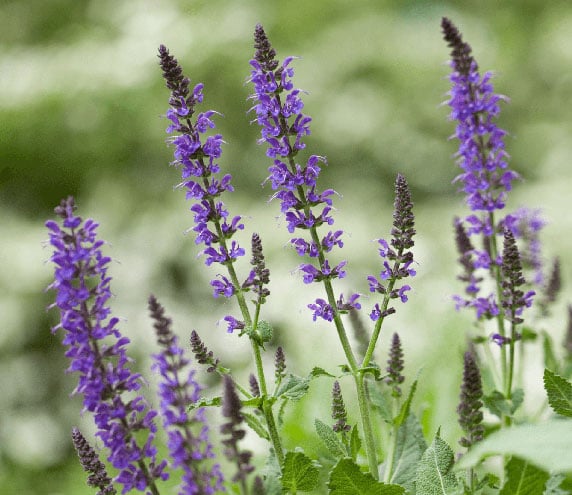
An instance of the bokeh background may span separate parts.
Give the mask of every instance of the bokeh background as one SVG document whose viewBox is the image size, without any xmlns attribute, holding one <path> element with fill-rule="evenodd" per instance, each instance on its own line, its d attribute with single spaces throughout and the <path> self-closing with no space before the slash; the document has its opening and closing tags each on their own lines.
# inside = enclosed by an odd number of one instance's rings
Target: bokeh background
<svg viewBox="0 0 572 495">
<path fill-rule="evenodd" d="M 448 50 L 440 35 L 440 18 L 445 14 L 459 26 L 483 70 L 495 70 L 495 89 L 510 98 L 498 123 L 510 133 L 506 141 L 512 165 L 523 177 L 510 197 L 509 210 L 522 205 L 540 208 L 549 223 L 544 232 L 545 257 L 561 256 L 565 289 L 557 309 L 544 326 L 559 344 L 564 330 L 566 302 L 570 300 L 572 205 L 572 4 L 566 1 L 516 0 L 511 1 L 299 0 L 282 1 L 164 0 L 4 0 L 0 5 L 0 207 L 0 494 L 90 494 L 68 437 L 72 425 L 79 425 L 90 435 L 92 418 L 79 416 L 80 400 L 70 397 L 76 378 L 63 373 L 67 365 L 59 337 L 49 333 L 57 314 L 45 310 L 55 296 L 44 292 L 52 272 L 43 224 L 63 196 L 75 195 L 81 216 L 97 218 L 111 255 L 115 314 L 123 318 L 121 330 L 132 339 L 132 356 L 148 378 L 151 398 L 154 380 L 148 371 L 154 341 L 145 301 L 152 291 L 165 304 L 183 341 L 196 328 L 222 361 L 247 377 L 251 360 L 247 343 L 226 332 L 220 318 L 237 310 L 232 303 L 212 299 L 208 281 L 215 274 L 203 265 L 191 235 L 184 234 L 193 222 L 182 192 L 173 190 L 179 173 L 169 166 L 171 152 L 165 144 L 167 96 L 155 54 L 160 42 L 168 46 L 194 82 L 205 82 L 205 106 L 224 114 L 215 121 L 226 142 L 221 165 L 233 175 L 236 192 L 225 199 L 232 213 L 245 215 L 244 244 L 252 231 L 261 232 L 272 277 L 271 294 L 264 318 L 273 323 L 276 333 L 271 349 L 283 344 L 290 369 L 302 375 L 318 364 L 332 371 L 343 359 L 332 327 L 313 321 L 305 305 L 317 296 L 314 287 L 304 287 L 295 269 L 299 261 L 287 246 L 288 234 L 276 203 L 267 203 L 272 191 L 263 185 L 268 164 L 249 111 L 248 61 L 253 53 L 251 34 L 257 21 L 264 25 L 280 57 L 297 54 L 295 83 L 307 91 L 305 111 L 314 118 L 308 150 L 329 157 L 320 184 L 338 190 L 336 224 L 347 232 L 343 256 L 349 260 L 349 275 L 339 289 L 367 292 L 364 276 L 379 269 L 374 240 L 390 231 L 393 180 L 398 171 L 408 176 L 416 206 L 418 234 L 415 252 L 419 267 L 410 302 L 388 321 L 376 359 L 382 364 L 391 332 L 399 331 L 405 346 L 406 371 L 410 380 L 420 371 L 421 385 L 414 405 L 428 436 L 441 424 L 443 436 L 455 445 L 459 432 L 455 417 L 465 332 L 471 329 L 470 315 L 454 313 L 450 297 L 458 291 L 451 221 L 467 211 L 451 180 L 455 177 L 453 127 L 442 104 L 448 89 Z M 313 417 L 328 420 L 329 381 L 312 384 L 311 393 L 286 418 L 292 448 L 299 438 L 313 438 Z M 539 358 L 532 353 L 524 368 L 532 389 L 540 389 Z M 526 398 L 530 410 L 541 400 L 532 393 Z M 352 410 L 351 384 L 342 384 Z"/>
</svg>

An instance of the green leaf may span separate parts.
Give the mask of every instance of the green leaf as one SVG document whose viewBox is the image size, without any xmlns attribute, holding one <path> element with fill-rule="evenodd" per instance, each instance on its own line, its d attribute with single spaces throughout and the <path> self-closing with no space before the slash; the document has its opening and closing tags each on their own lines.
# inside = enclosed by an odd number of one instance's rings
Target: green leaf
<svg viewBox="0 0 572 495">
<path fill-rule="evenodd" d="M 332 377 L 335 378 L 336 376 L 328 372 L 322 368 L 320 367 L 314 367 L 311 371 L 309 375 L 309 377 L 314 378 L 322 376 Z"/>
<path fill-rule="evenodd" d="M 406 420 L 400 427 L 397 434 L 396 445 L 393 457 L 393 472 L 390 481 L 393 483 L 402 485 L 410 492 L 414 492 L 414 482 L 419 463 L 427 447 L 419 421 L 414 414 L 409 414 Z"/>
<path fill-rule="evenodd" d="M 348 458 L 344 458 L 339 461 L 330 473 L 330 478 L 328 484 L 330 495 L 402 495 L 404 492 L 404 488 L 398 485 L 377 482 L 370 473 L 362 473 L 358 465 Z"/>
<path fill-rule="evenodd" d="M 380 416 L 383 421 L 390 424 L 393 422 L 393 418 L 391 410 L 390 401 L 393 400 L 389 397 L 389 393 L 385 386 L 383 391 L 379 388 L 382 388 L 377 384 L 367 380 L 366 384 L 370 401 L 373 407 Z"/>
<path fill-rule="evenodd" d="M 554 473 L 572 471 L 572 457 L 569 452 L 572 444 L 572 421 L 566 419 L 549 421 L 538 424 L 525 424 L 512 426 L 511 428 L 499 430 L 473 446 L 461 459 L 456 466 L 460 469 L 464 469 L 476 466 L 482 458 L 494 455 L 514 455 L 530 462 L 540 468 Z"/>
<path fill-rule="evenodd" d="M 483 397 L 483 402 L 491 413 L 502 419 L 505 416 L 512 416 L 514 413 L 522 403 L 524 398 L 524 391 L 519 388 L 513 391 L 511 400 L 508 400 L 501 391 L 495 390 L 489 395 Z"/>
<path fill-rule="evenodd" d="M 283 378 L 279 388 L 275 393 L 276 398 L 281 396 L 293 400 L 299 400 L 308 392 L 309 386 L 309 382 L 308 378 L 303 378 L 289 373 Z"/>
<path fill-rule="evenodd" d="M 553 341 L 550 335 L 545 331 L 542 332 L 543 342 L 544 364 L 545 368 L 552 370 L 554 370 L 559 373 L 560 371 L 560 367 L 559 362 L 554 353 L 553 347 L 554 349 Z"/>
<path fill-rule="evenodd" d="M 544 387 L 548 396 L 548 402 L 555 412 L 563 416 L 572 417 L 572 383 L 560 376 L 545 368 L 544 375 Z"/>
<path fill-rule="evenodd" d="M 269 322 L 268 322 L 264 320 L 260 320 L 257 326 L 257 330 L 259 334 L 262 341 L 263 343 L 268 342 L 272 340 L 273 334 L 273 329 Z"/>
<path fill-rule="evenodd" d="M 332 455 L 337 458 L 343 457 L 347 454 L 343 445 L 338 438 L 336 434 L 331 427 L 320 420 L 316 418 L 314 423 L 316 431 L 318 435 L 322 440 Z"/>
<path fill-rule="evenodd" d="M 570 492 L 563 489 L 561 485 L 565 478 L 564 474 L 554 474 L 546 481 L 545 488 L 543 495 L 569 495 Z"/>
<path fill-rule="evenodd" d="M 248 425 L 259 437 L 265 440 L 270 440 L 269 435 L 266 429 L 263 425 L 260 420 L 256 415 L 242 411 L 241 410 L 241 414 Z"/>
<path fill-rule="evenodd" d="M 220 397 L 216 397 L 209 399 L 202 397 L 196 402 L 192 404 L 189 406 L 189 410 L 191 410 L 202 407 L 219 406 L 221 406 L 222 402 L 222 397 L 218 396 Z"/>
<path fill-rule="evenodd" d="M 280 476 L 281 476 L 279 463 L 272 448 L 271 448 L 265 464 L 260 471 L 264 481 L 265 495 L 282 495 L 282 485 L 280 481 Z"/>
<path fill-rule="evenodd" d="M 404 423 L 409 414 L 410 410 L 411 402 L 416 391 L 418 381 L 416 379 L 412 384 L 409 391 L 408 395 L 405 401 L 402 406 L 399 414 L 394 420 L 396 426 L 399 426 Z"/>
<path fill-rule="evenodd" d="M 281 480 L 283 489 L 292 491 L 294 493 L 297 491 L 309 491 L 314 489 L 318 481 L 319 471 L 317 466 L 311 459 L 301 452 L 290 452 L 286 452 Z"/>
<path fill-rule="evenodd" d="M 506 467 L 506 481 L 499 495 L 538 495 L 544 492 L 545 484 L 549 477 L 548 473 L 534 466 L 528 462 L 517 457 L 512 457 Z"/>
<path fill-rule="evenodd" d="M 447 495 L 460 493 L 460 486 L 455 475 L 452 471 L 454 463 L 454 455 L 452 450 L 445 441 L 439 437 L 438 431 L 432 443 L 424 452 L 418 467 L 416 476 L 415 485 L 416 495 Z"/>
<path fill-rule="evenodd" d="M 360 368 L 360 370 L 359 371 L 365 375 L 365 374 L 369 373 L 373 375 L 376 381 L 379 381 L 385 378 L 388 375 L 382 375 L 381 372 L 381 368 L 375 362 L 371 362 L 368 366 L 364 368 Z"/>
<path fill-rule="evenodd" d="M 352 429 L 350 437 L 350 448 L 352 459 L 355 461 L 360 450 L 362 442 L 361 443 L 361 437 L 360 439 L 357 423 Z"/>
</svg>

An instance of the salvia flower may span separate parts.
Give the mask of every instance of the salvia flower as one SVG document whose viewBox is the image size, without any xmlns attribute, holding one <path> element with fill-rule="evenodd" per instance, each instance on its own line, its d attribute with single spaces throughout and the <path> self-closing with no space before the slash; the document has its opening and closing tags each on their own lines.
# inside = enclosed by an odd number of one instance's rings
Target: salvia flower
<svg viewBox="0 0 572 495">
<path fill-rule="evenodd" d="M 149 308 L 159 344 L 162 349 L 160 354 L 155 354 L 153 368 L 161 377 L 159 385 L 160 408 L 164 427 L 168 437 L 167 445 L 170 453 L 172 466 L 183 471 L 179 494 L 210 494 L 225 491 L 222 485 L 223 479 L 218 463 L 211 466 L 214 457 L 213 448 L 209 440 L 209 429 L 206 423 L 204 408 L 192 409 L 189 408 L 199 400 L 201 388 L 195 377 L 195 371 L 189 368 L 189 361 L 184 355 L 183 349 L 179 346 L 177 337 L 173 332 L 171 319 L 165 315 L 165 310 L 152 294 L 149 299 Z"/>
<path fill-rule="evenodd" d="M 503 276 L 502 287 L 502 306 L 505 311 L 505 318 L 515 324 L 522 323 L 523 319 L 520 317 L 525 307 L 531 307 L 534 294 L 534 291 L 523 292 L 519 287 L 525 284 L 525 280 L 522 274 L 522 266 L 519 253 L 514 236 L 510 230 L 505 228 L 502 261 L 502 272 Z"/>
<path fill-rule="evenodd" d="M 286 365 L 285 355 L 282 347 L 280 346 L 276 349 L 275 356 L 275 377 L 276 381 L 280 381 L 285 375 Z"/>
<path fill-rule="evenodd" d="M 114 495 L 117 493 L 112 484 L 112 480 L 108 475 L 104 465 L 99 458 L 97 454 L 82 434 L 77 428 L 72 428 L 72 440 L 81 464 L 83 468 L 89 475 L 87 481 L 88 486 L 100 489 L 96 495 Z"/>
<path fill-rule="evenodd" d="M 221 442 L 226 446 L 225 453 L 226 457 L 237 465 L 237 472 L 231 480 L 235 482 L 239 481 L 244 485 L 246 480 L 246 476 L 255 469 L 250 463 L 252 453 L 248 451 L 241 451 L 237 443 L 244 438 L 246 431 L 240 427 L 245 418 L 241 413 L 241 403 L 236 391 L 233 380 L 228 375 L 224 375 L 223 380 L 224 391 L 223 392 L 222 415 L 229 420 L 221 426 L 221 433 L 228 436 Z M 242 491 L 246 494 L 246 489 Z"/>
<path fill-rule="evenodd" d="M 477 363 L 473 354 L 467 351 L 464 356 L 463 378 L 461 386 L 460 398 L 460 402 L 457 409 L 459 423 L 465 434 L 465 436 L 458 442 L 465 447 L 469 447 L 482 439 L 484 434 L 483 415 L 481 409 L 483 405 L 482 400 L 483 395 L 481 375 Z"/>
<path fill-rule="evenodd" d="M 336 432 L 344 433 L 350 431 L 351 427 L 347 422 L 347 414 L 341 391 L 341 388 L 338 381 L 336 380 L 333 385 L 332 394 L 332 417 L 336 422 L 332 428 Z"/>
<path fill-rule="evenodd" d="M 247 279 L 242 285 L 242 289 L 247 289 L 252 288 L 252 290 L 257 296 L 257 304 L 260 305 L 265 303 L 270 293 L 269 289 L 266 287 L 270 281 L 270 272 L 268 268 L 266 268 L 261 239 L 257 232 L 252 235 L 251 241 L 252 257 L 250 262 L 253 267 Z"/>
<path fill-rule="evenodd" d="M 494 121 L 500 112 L 500 101 L 506 98 L 494 93 L 491 82 L 492 74 L 488 72 L 481 76 L 476 62 L 472 55 L 472 48 L 463 40 L 459 31 L 449 19 L 443 17 L 441 25 L 445 39 L 451 49 L 451 72 L 450 79 L 452 86 L 447 103 L 451 108 L 450 119 L 458 122 L 454 136 L 459 140 L 458 162 L 463 172 L 454 180 L 462 182 L 468 206 L 475 212 L 492 212 L 505 208 L 506 192 L 511 190 L 513 181 L 519 175 L 508 168 L 507 157 L 503 140 L 506 132 L 498 127 Z M 490 230 L 493 226 L 487 225 L 486 220 L 472 218 L 484 230 Z"/>
<path fill-rule="evenodd" d="M 195 356 L 195 358 L 200 364 L 204 364 L 208 365 L 207 372 L 212 372 L 216 371 L 219 365 L 219 359 L 214 357 L 213 352 L 208 350 L 208 349 L 201 339 L 197 332 L 193 330 L 190 338 L 191 348 Z"/>
<path fill-rule="evenodd" d="M 230 174 L 219 177 L 220 168 L 217 162 L 221 155 L 223 140 L 220 134 L 204 136 L 210 129 L 216 128 L 211 116 L 217 113 L 211 110 L 199 114 L 192 120 L 196 107 L 203 99 L 203 85 L 199 83 L 191 91 L 189 79 L 183 76 L 183 71 L 177 60 L 171 55 L 165 46 L 161 45 L 159 49 L 160 64 L 166 84 L 171 92 L 167 117 L 171 122 L 166 132 L 174 135 L 167 141 L 175 147 L 173 163 L 181 169 L 182 182 L 178 186 L 186 189 L 186 198 L 195 201 L 190 210 L 194 213 L 195 226 L 191 229 L 196 233 L 196 243 L 205 245 L 202 253 L 208 266 L 214 263 L 229 264 L 246 253 L 232 237 L 237 231 L 244 228 L 240 216 L 230 217 L 225 205 L 220 199 L 221 193 L 233 191 Z M 226 277 L 211 281 L 215 296 L 231 297 L 237 289 Z"/>
<path fill-rule="evenodd" d="M 290 242 L 300 256 L 306 256 L 316 262 L 300 264 L 299 269 L 305 283 L 327 281 L 345 276 L 345 260 L 333 266 L 325 255 L 337 247 L 343 247 L 342 231 L 329 231 L 320 238 L 316 230 L 323 225 L 333 225 L 331 196 L 336 193 L 331 189 L 320 191 L 317 186 L 317 180 L 321 169 L 319 165 L 327 160 L 321 156 L 311 154 L 303 166 L 296 159 L 299 151 L 305 148 L 304 137 L 310 134 L 310 117 L 302 113 L 304 105 L 300 97 L 303 91 L 294 88 L 292 81 L 294 71 L 291 65 L 294 57 L 288 57 L 281 63 L 276 59 L 276 55 L 262 26 L 257 24 L 254 35 L 256 53 L 250 63 L 252 68 L 250 78 L 254 86 L 254 108 L 257 123 L 261 126 L 261 138 L 259 142 L 267 145 L 266 155 L 274 160 L 269 170 L 270 174 L 267 180 L 276 192 L 272 197 L 279 199 L 289 232 L 310 231 L 310 239 L 295 236 Z M 313 319 L 322 318 L 331 322 L 337 310 L 332 303 L 319 299 L 307 306 L 314 311 Z"/>
<path fill-rule="evenodd" d="M 378 239 L 380 257 L 383 259 L 383 268 L 378 277 L 371 275 L 367 277 L 370 292 L 386 295 L 390 299 L 399 298 L 404 304 L 408 299 L 407 292 L 412 289 L 407 283 L 397 288 L 396 283 L 402 279 L 415 276 L 417 272 L 411 267 L 414 262 L 413 254 L 410 250 L 414 244 L 413 238 L 415 234 L 414 223 L 414 216 L 412 210 L 413 205 L 407 181 L 403 175 L 398 174 L 395 183 L 395 197 L 393 217 L 393 226 L 391 232 L 392 239 L 389 243 L 384 239 Z M 375 321 L 394 312 L 394 308 L 387 308 L 382 310 L 377 303 L 370 314 L 370 318 Z"/>
<path fill-rule="evenodd" d="M 455 218 L 454 224 L 455 232 L 455 239 L 457 250 L 460 256 L 457 260 L 463 269 L 463 273 L 457 277 L 460 280 L 466 284 L 465 291 L 472 299 L 480 290 L 479 285 L 483 278 L 476 276 L 476 269 L 474 260 L 475 254 L 475 250 L 462 222 L 459 218 Z"/>
<path fill-rule="evenodd" d="M 392 339 L 392 341 L 389 353 L 389 358 L 387 362 L 388 365 L 386 369 L 388 376 L 385 380 L 392 390 L 392 396 L 396 398 L 401 397 L 402 391 L 400 385 L 404 382 L 405 378 L 402 373 L 404 368 L 403 352 L 400 338 L 398 334 L 394 332 Z"/>
<path fill-rule="evenodd" d="M 68 371 L 79 373 L 78 385 L 73 393 L 83 395 L 83 408 L 92 413 L 98 430 L 96 434 L 109 452 L 108 461 L 120 472 L 114 481 L 122 485 L 124 493 L 134 488 L 158 493 L 155 481 L 169 477 L 165 471 L 166 461 L 157 463 L 154 442 L 156 427 L 153 420 L 157 414 L 139 393 L 142 383 L 142 377 L 130 369 L 126 349 L 129 339 L 121 335 L 117 328 L 118 318 L 110 317 L 111 311 L 107 302 L 111 296 L 110 284 L 112 279 L 107 273 L 110 258 L 103 255 L 101 248 L 105 242 L 97 238 L 98 224 L 90 219 L 84 221 L 74 214 L 75 204 L 73 197 L 67 197 L 54 211 L 62 220 L 62 227 L 55 221 L 47 221 L 45 226 L 49 229 L 50 243 L 54 250 L 51 260 L 55 264 L 54 282 L 48 287 L 57 293 L 54 305 L 60 309 L 60 322 L 51 330 L 55 333 L 59 328 L 65 332 L 63 343 L 67 348 L 66 355 L 71 361 Z"/>
</svg>

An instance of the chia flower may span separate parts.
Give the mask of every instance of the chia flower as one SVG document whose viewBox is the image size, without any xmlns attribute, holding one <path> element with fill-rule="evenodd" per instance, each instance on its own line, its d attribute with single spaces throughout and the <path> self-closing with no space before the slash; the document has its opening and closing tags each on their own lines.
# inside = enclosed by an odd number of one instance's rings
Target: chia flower
<svg viewBox="0 0 572 495">
<path fill-rule="evenodd" d="M 336 380 L 333 385 L 332 396 L 332 417 L 336 422 L 333 426 L 333 430 L 337 432 L 345 433 L 351 430 L 351 426 L 347 424 L 347 414 L 340 387 L 339 382 Z"/>
<path fill-rule="evenodd" d="M 503 276 L 502 287 L 502 306 L 505 311 L 505 318 L 515 324 L 522 323 L 523 319 L 520 317 L 524 308 L 532 306 L 532 299 L 536 292 L 532 291 L 524 292 L 518 288 L 526 283 L 522 273 L 522 267 L 520 257 L 515 238 L 510 230 L 505 229 L 504 234 L 504 240 L 502 260 L 502 272 Z"/>
<path fill-rule="evenodd" d="M 233 476 L 232 481 L 235 482 L 240 481 L 243 486 L 243 493 L 248 493 L 245 488 L 246 476 L 255 469 L 250 464 L 252 453 L 248 451 L 240 451 L 238 442 L 244 438 L 246 432 L 240 426 L 244 419 L 241 413 L 241 402 L 236 392 L 234 383 L 228 375 L 224 375 L 223 380 L 224 391 L 223 392 L 222 415 L 229 420 L 221 426 L 221 433 L 229 436 L 221 442 L 226 446 L 225 455 L 229 461 L 236 463 L 237 467 L 237 473 Z"/>
<path fill-rule="evenodd" d="M 386 369 L 388 376 L 385 381 L 392 389 L 392 396 L 396 398 L 401 397 L 402 393 L 401 389 L 399 385 L 403 383 L 405 379 L 402 373 L 404 368 L 403 353 L 401 342 L 398 334 L 394 332 L 392 339 L 391 347 L 389 353 L 388 365 Z"/>
<path fill-rule="evenodd" d="M 82 466 L 87 473 L 90 473 L 87 480 L 87 485 L 99 489 L 96 495 L 114 495 L 117 493 L 112 484 L 112 480 L 107 473 L 104 465 L 99 458 L 97 454 L 82 434 L 77 428 L 72 428 L 72 440 Z"/>
<path fill-rule="evenodd" d="M 382 294 L 386 296 L 383 304 L 385 308 L 383 311 L 377 303 L 370 315 L 371 319 L 375 321 L 394 312 L 394 308 L 387 308 L 388 300 L 398 298 L 404 303 L 408 300 L 407 292 L 411 290 L 410 286 L 405 284 L 400 287 L 395 287 L 396 282 L 404 278 L 416 276 L 416 271 L 410 266 L 414 263 L 413 254 L 409 249 L 414 245 L 413 237 L 415 233 L 414 224 L 413 206 L 408 185 L 404 176 L 398 174 L 395 183 L 395 200 L 394 204 L 392 236 L 390 243 L 383 239 L 378 239 L 380 257 L 384 258 L 383 265 L 384 269 L 380 273 L 379 278 L 371 275 L 367 277 L 370 292 Z"/>
<path fill-rule="evenodd" d="M 299 237 L 292 238 L 290 242 L 300 256 L 316 259 L 315 263 L 302 263 L 299 267 L 304 283 L 323 282 L 328 285 L 332 279 L 345 277 L 345 260 L 332 267 L 326 256 L 335 247 L 343 247 L 342 230 L 330 231 L 320 237 L 317 230 L 322 225 L 333 225 L 331 196 L 336 193 L 331 189 L 320 191 L 317 187 L 317 180 L 321 169 L 319 163 L 326 163 L 325 157 L 311 154 L 303 166 L 295 160 L 299 151 L 305 148 L 303 138 L 310 134 L 310 117 L 302 113 L 304 105 L 300 97 L 302 90 L 294 88 L 292 81 L 294 71 L 291 65 L 294 57 L 288 57 L 281 63 L 276 59 L 276 55 L 262 26 L 257 24 L 254 35 L 255 56 L 250 62 L 252 68 L 250 78 L 254 86 L 254 108 L 257 123 L 261 126 L 261 138 L 258 143 L 267 143 L 267 156 L 273 159 L 273 164 L 269 169 L 270 174 L 266 180 L 276 192 L 273 196 L 281 201 L 281 211 L 285 216 L 288 232 L 293 233 L 298 230 L 310 231 L 310 240 Z M 332 322 L 337 312 L 334 301 L 319 299 L 307 306 L 314 311 L 313 319 L 321 318 Z"/>
<path fill-rule="evenodd" d="M 172 332 L 172 320 L 165 316 L 164 309 L 152 294 L 149 299 L 149 308 L 157 336 L 158 343 L 162 349 L 160 353 L 154 355 L 153 370 L 160 374 L 161 378 L 159 385 L 160 408 L 164 427 L 168 437 L 168 445 L 173 467 L 182 469 L 183 473 L 179 494 L 211 494 L 224 491 L 223 480 L 219 465 L 205 466 L 214 456 L 212 445 L 209 441 L 209 429 L 206 423 L 204 407 L 194 410 L 189 408 L 199 400 L 201 388 L 195 377 L 195 371 L 189 368 L 189 361 L 184 355 L 183 349 L 179 345 L 177 336 Z M 193 428 L 199 428 L 199 434 L 194 433 Z"/>
<path fill-rule="evenodd" d="M 459 140 L 458 164 L 464 171 L 454 179 L 462 183 L 468 205 L 472 211 L 492 212 L 505 208 L 506 192 L 511 190 L 513 180 L 518 178 L 518 174 L 508 168 L 507 155 L 503 139 L 506 133 L 493 122 L 500 112 L 500 102 L 506 98 L 494 93 L 491 82 L 492 74 L 487 71 L 482 77 L 479 72 L 477 63 L 471 54 L 472 50 L 469 44 L 463 41 L 461 34 L 449 19 L 443 17 L 441 25 L 445 39 L 451 49 L 451 64 L 452 72 L 450 79 L 452 86 L 447 103 L 451 108 L 450 119 L 458 121 L 454 136 Z M 472 221 L 489 234 L 493 226 L 487 224 L 487 220 L 472 216 Z"/>
<path fill-rule="evenodd" d="M 210 135 L 205 138 L 204 134 L 215 127 L 212 117 L 218 112 L 211 110 L 200 113 L 192 120 L 197 105 L 203 101 L 203 84 L 199 83 L 191 91 L 189 79 L 183 76 L 183 71 L 177 60 L 171 55 L 165 46 L 161 45 L 159 49 L 160 64 L 166 84 L 171 92 L 169 103 L 170 107 L 166 115 L 171 122 L 166 131 L 173 135 L 167 142 L 175 146 L 173 164 L 181 169 L 182 182 L 177 186 L 186 189 L 186 198 L 195 201 L 190 209 L 194 214 L 195 225 L 192 229 L 196 235 L 195 243 L 205 245 L 201 253 L 205 258 L 205 264 L 209 266 L 214 263 L 230 265 L 239 257 L 244 256 L 245 252 L 235 240 L 231 240 L 237 231 L 244 228 L 240 216 L 231 217 L 220 197 L 226 191 L 233 192 L 230 173 L 219 178 L 220 167 L 217 162 L 221 156 L 223 140 L 220 134 Z M 239 288 L 236 283 L 223 276 L 211 282 L 215 296 L 232 297 Z"/>
<path fill-rule="evenodd" d="M 207 372 L 212 372 L 216 371 L 219 364 L 219 359 L 214 357 L 213 352 L 208 350 L 208 349 L 202 341 L 199 336 L 197 332 L 193 330 L 190 337 L 191 348 L 195 356 L 195 359 L 201 364 L 205 364 L 209 365 Z"/>
<path fill-rule="evenodd" d="M 464 356 L 463 378 L 461 386 L 460 398 L 460 402 L 457 410 L 459 423 L 466 435 L 458 442 L 463 446 L 468 448 L 484 438 L 484 428 L 482 424 L 483 416 L 481 409 L 483 405 L 482 400 L 483 394 L 481 376 L 475 357 L 470 352 L 466 352 Z"/>
<path fill-rule="evenodd" d="M 83 409 L 92 412 L 97 428 L 96 435 L 109 451 L 108 461 L 120 472 L 114 481 L 123 485 L 123 493 L 135 488 L 157 494 L 156 480 L 166 480 L 168 475 L 165 471 L 166 461 L 157 463 L 154 442 L 156 430 L 154 419 L 157 414 L 138 393 L 143 383 L 140 375 L 132 372 L 126 350 L 129 339 L 123 336 L 117 328 L 118 318 L 110 317 L 111 311 L 108 304 L 111 293 L 110 287 L 111 279 L 107 272 L 110 258 L 103 255 L 101 248 L 105 242 L 97 238 L 98 223 L 90 219 L 83 221 L 81 217 L 74 215 L 75 205 L 74 199 L 70 196 L 55 208 L 55 212 L 62 220 L 62 227 L 55 221 L 45 222 L 49 230 L 50 244 L 55 249 L 50 259 L 55 264 L 54 281 L 48 288 L 56 291 L 56 302 L 49 307 L 58 307 L 60 311 L 60 321 L 52 330 L 53 334 L 61 328 L 65 333 L 63 343 L 67 348 L 66 355 L 71 362 L 67 372 L 77 372 L 79 376 L 78 384 L 73 393 L 83 395 Z"/>
</svg>

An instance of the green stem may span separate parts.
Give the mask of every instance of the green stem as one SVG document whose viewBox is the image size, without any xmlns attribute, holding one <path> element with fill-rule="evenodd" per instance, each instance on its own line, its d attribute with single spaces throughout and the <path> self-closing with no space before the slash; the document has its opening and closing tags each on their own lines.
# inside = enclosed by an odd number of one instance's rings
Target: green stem
<svg viewBox="0 0 572 495">
<path fill-rule="evenodd" d="M 396 449 L 397 443 L 397 437 L 399 428 L 394 422 L 391 429 L 392 434 L 386 458 L 385 468 L 384 475 L 384 482 L 389 483 L 391 479 L 393 472 L 394 454 Z M 396 418 L 399 413 L 399 399 L 395 397 L 392 402 L 392 419 Z"/>
<path fill-rule="evenodd" d="M 363 373 L 359 373 L 358 376 L 354 375 L 354 379 L 356 386 L 358 397 L 358 401 L 360 413 L 362 420 L 362 427 L 364 431 L 364 436 L 366 451 L 370 473 L 375 480 L 379 479 L 378 467 L 375 442 L 370 416 L 369 403 L 366 392 L 365 383 L 365 378 Z"/>
</svg>

